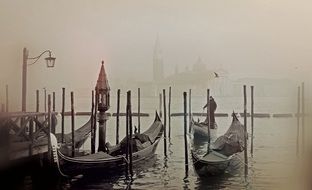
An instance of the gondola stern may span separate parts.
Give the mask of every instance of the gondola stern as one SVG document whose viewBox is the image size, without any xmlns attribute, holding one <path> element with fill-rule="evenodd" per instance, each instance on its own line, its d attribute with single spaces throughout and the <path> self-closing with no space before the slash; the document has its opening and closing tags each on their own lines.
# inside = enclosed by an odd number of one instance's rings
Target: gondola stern
<svg viewBox="0 0 312 190">
<path fill-rule="evenodd" d="M 154 122 L 159 121 L 161 121 L 161 119 L 157 111 L 155 111 L 155 118 Z"/>
<path fill-rule="evenodd" d="M 237 121 L 239 121 L 237 115 L 237 113 L 235 113 L 234 109 L 232 113 L 232 118 L 233 118 L 232 122 Z"/>
<path fill-rule="evenodd" d="M 56 136 L 54 134 L 50 133 L 51 148 L 53 157 L 53 161 L 54 163 L 58 163 L 58 154 L 57 152 L 58 148 L 58 144 Z"/>
</svg>

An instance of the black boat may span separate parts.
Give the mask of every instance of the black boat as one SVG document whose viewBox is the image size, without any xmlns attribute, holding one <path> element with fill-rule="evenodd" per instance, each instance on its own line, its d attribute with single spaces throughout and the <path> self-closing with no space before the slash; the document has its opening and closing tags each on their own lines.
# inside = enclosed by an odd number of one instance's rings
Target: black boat
<svg viewBox="0 0 312 190">
<path fill-rule="evenodd" d="M 58 168 L 62 175 L 71 176 L 75 176 L 81 174 L 101 173 L 102 175 L 109 174 L 118 174 L 124 171 L 128 161 L 127 162 L 125 151 L 126 153 L 126 137 L 120 143 L 115 146 L 108 146 L 108 152 L 98 152 L 94 154 L 85 155 L 72 158 L 65 155 L 59 150 L 55 136 L 51 134 L 51 142 L 54 160 L 57 164 Z M 146 160 L 152 157 L 155 152 L 164 130 L 162 123 L 157 113 L 155 119 L 152 125 L 143 133 L 139 134 L 135 134 L 130 142 L 133 147 L 133 165 L 135 166 L 142 161 Z"/>
<path fill-rule="evenodd" d="M 208 123 L 204 121 L 196 121 L 192 118 L 191 124 L 191 128 L 194 135 L 194 138 L 197 140 L 207 140 L 208 136 Z M 216 136 L 217 134 L 217 129 L 218 127 L 216 123 L 212 123 L 214 124 L 210 124 L 210 137 L 212 138 Z"/>
<path fill-rule="evenodd" d="M 228 167 L 235 156 L 245 150 L 244 144 L 244 140 L 245 136 L 244 127 L 233 112 L 232 118 L 233 117 L 232 123 L 226 133 L 218 138 L 215 142 L 212 143 L 211 147 L 209 147 L 207 153 L 202 156 L 198 155 L 198 154 L 195 150 L 191 150 L 193 162 L 196 171 L 199 176 L 210 176 L 219 175 L 225 172 Z"/>
</svg>

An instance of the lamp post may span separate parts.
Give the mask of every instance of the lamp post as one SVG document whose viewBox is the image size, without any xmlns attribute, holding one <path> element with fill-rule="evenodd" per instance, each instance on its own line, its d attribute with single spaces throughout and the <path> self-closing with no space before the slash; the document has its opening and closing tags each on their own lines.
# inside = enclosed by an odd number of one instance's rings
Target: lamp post
<svg viewBox="0 0 312 190">
<path fill-rule="evenodd" d="M 27 49 L 25 47 L 23 50 L 23 57 L 22 76 L 22 112 L 26 112 L 26 101 L 27 83 L 27 66 L 35 64 L 40 58 L 40 57 L 46 53 L 50 54 L 49 55 L 49 56 L 45 58 L 48 69 L 54 67 L 56 57 L 52 57 L 52 53 L 50 50 L 46 50 L 42 52 L 39 56 L 33 57 L 29 57 L 29 53 Z M 32 63 L 28 64 L 27 61 L 30 60 L 34 60 Z"/>
</svg>

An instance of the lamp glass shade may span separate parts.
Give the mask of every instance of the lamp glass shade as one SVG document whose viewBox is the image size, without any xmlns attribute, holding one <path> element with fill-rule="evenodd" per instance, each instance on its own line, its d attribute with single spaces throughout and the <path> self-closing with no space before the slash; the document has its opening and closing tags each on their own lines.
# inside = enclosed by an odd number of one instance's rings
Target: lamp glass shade
<svg viewBox="0 0 312 190">
<path fill-rule="evenodd" d="M 45 57 L 46 63 L 48 68 L 50 68 L 54 67 L 55 63 L 55 59 L 57 58 L 51 57 L 47 57 L 46 59 Z"/>
</svg>

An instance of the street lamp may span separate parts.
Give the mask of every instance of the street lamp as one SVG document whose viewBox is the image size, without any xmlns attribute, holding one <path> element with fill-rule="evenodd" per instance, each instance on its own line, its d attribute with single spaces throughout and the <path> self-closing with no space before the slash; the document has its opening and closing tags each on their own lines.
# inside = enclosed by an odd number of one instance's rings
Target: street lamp
<svg viewBox="0 0 312 190">
<path fill-rule="evenodd" d="M 26 110 L 26 100 L 27 82 L 27 66 L 29 66 L 35 64 L 40 58 L 40 57 L 46 53 L 48 53 L 49 56 L 45 58 L 47 67 L 50 68 L 54 67 L 55 63 L 55 57 L 52 57 L 52 53 L 50 50 L 46 50 L 42 52 L 39 56 L 33 57 L 28 57 L 29 53 L 27 49 L 25 47 L 23 50 L 23 60 L 22 79 L 22 112 L 25 112 Z M 32 63 L 28 64 L 27 61 L 30 60 L 34 60 Z"/>
</svg>

